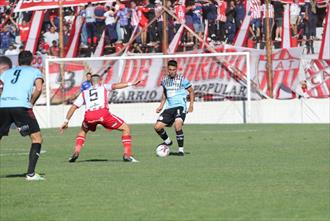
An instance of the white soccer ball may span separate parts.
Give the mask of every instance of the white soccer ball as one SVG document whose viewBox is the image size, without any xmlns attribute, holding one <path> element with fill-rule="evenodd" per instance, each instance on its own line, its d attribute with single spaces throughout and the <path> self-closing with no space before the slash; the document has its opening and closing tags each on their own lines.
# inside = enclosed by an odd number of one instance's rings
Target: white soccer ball
<svg viewBox="0 0 330 221">
<path fill-rule="evenodd" d="M 156 155 L 160 157 L 165 157 L 169 155 L 170 154 L 170 150 L 169 146 L 168 146 L 164 144 L 161 144 L 157 146 L 156 151 Z"/>
</svg>

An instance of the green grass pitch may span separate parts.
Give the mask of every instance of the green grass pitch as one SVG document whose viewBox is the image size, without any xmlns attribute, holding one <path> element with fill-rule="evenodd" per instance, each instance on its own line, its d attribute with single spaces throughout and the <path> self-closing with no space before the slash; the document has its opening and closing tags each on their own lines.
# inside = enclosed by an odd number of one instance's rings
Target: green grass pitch
<svg viewBox="0 0 330 221">
<path fill-rule="evenodd" d="M 42 130 L 44 139 L 43 152 L 37 167 L 38 172 L 44 174 L 47 180 L 40 182 L 27 182 L 22 175 L 26 170 L 29 146 L 29 138 L 23 138 L 14 130 L 1 141 L 0 154 L 0 221 L 79 221 L 88 220 L 92 221 L 135 220 L 184 220 L 273 221 L 322 221 L 329 220 L 329 131 L 329 125 L 247 125 L 186 125 L 184 129 L 185 135 L 185 150 L 190 153 L 183 157 L 171 156 L 164 158 L 156 158 L 154 150 L 161 139 L 154 133 L 152 125 L 132 125 L 133 147 L 134 156 L 141 162 L 136 164 L 124 163 L 121 159 L 122 155 L 121 136 L 117 131 L 109 132 L 99 127 L 97 132 L 89 135 L 77 163 L 71 164 L 67 162 L 74 145 L 74 139 L 79 128 L 69 128 L 62 136 L 54 129 Z M 168 131 L 173 140 L 174 133 L 172 128 Z M 176 151 L 176 147 L 171 150 Z"/>
</svg>

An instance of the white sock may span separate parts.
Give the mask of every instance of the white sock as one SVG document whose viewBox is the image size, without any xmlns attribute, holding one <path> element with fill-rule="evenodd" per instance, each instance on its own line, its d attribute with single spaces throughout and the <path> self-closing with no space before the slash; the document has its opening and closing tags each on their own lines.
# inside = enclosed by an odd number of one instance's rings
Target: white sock
<svg viewBox="0 0 330 221">
<path fill-rule="evenodd" d="M 184 147 L 179 147 L 178 150 L 180 152 L 184 152 Z"/>
<path fill-rule="evenodd" d="M 170 144 L 171 143 L 171 139 L 168 137 L 165 141 L 164 140 L 165 144 Z"/>
</svg>

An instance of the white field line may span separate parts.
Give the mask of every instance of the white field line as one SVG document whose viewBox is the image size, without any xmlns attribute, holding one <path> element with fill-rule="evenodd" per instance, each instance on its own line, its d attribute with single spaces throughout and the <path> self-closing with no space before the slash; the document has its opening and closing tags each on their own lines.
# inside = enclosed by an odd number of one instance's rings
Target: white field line
<svg viewBox="0 0 330 221">
<path fill-rule="evenodd" d="M 29 155 L 29 152 L 15 152 L 11 153 L 2 153 L 1 152 L 0 157 L 11 156 L 16 156 Z M 41 152 L 39 153 L 43 154 L 47 152 L 46 150 L 41 150 Z"/>
</svg>

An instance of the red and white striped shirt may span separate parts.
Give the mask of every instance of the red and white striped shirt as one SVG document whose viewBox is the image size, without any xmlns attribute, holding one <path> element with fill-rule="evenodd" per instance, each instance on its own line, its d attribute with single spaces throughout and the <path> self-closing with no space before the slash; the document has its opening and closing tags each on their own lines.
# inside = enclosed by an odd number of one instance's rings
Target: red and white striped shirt
<svg viewBox="0 0 330 221">
<path fill-rule="evenodd" d="M 217 20 L 219 20 L 223 22 L 226 22 L 227 17 L 226 19 L 227 2 L 225 1 L 218 1 L 218 13 Z"/>
<path fill-rule="evenodd" d="M 90 88 L 81 92 L 81 93 L 78 97 L 74 102 L 73 104 L 78 107 L 80 107 L 85 104 L 85 112 L 89 111 L 93 111 L 101 109 L 109 109 L 108 106 L 108 97 L 109 91 L 113 90 L 112 89 L 112 85 L 110 84 L 104 84 L 106 85 L 93 86 Z"/>
<path fill-rule="evenodd" d="M 250 3 L 251 17 L 252 19 L 256 19 L 261 18 L 261 9 L 260 0 L 250 0 L 249 3 Z"/>
<path fill-rule="evenodd" d="M 268 4 L 268 15 L 267 17 L 266 10 L 267 12 L 266 8 L 266 4 L 264 4 L 261 6 L 261 10 L 263 13 L 263 18 L 269 17 L 270 18 L 274 18 L 274 8 L 272 4 Z"/>
<path fill-rule="evenodd" d="M 185 22 L 185 18 L 186 8 L 184 5 L 178 5 L 176 6 L 175 7 L 175 13 L 176 15 L 179 19 L 180 20 L 175 22 L 179 23 L 183 23 Z"/>
</svg>

